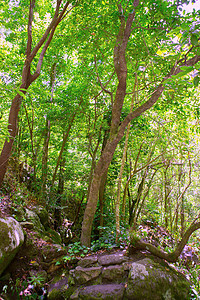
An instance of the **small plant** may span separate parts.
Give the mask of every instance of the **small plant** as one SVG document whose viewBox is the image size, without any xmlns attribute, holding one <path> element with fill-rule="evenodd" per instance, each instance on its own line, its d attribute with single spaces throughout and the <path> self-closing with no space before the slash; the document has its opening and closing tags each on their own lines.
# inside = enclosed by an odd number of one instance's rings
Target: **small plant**
<svg viewBox="0 0 200 300">
<path fill-rule="evenodd" d="M 88 252 L 89 252 L 90 248 L 81 245 L 80 242 L 76 242 L 73 244 L 69 244 L 67 248 L 68 248 L 68 255 L 67 255 L 63 257 L 63 261 L 66 263 L 70 261 L 72 259 L 78 256 L 83 257 L 85 257 Z M 62 262 L 58 261 L 57 260 L 56 265 L 60 265 L 61 263 Z"/>
<path fill-rule="evenodd" d="M 45 283 L 45 279 L 43 275 L 41 274 L 35 274 L 37 275 L 32 275 L 29 279 L 30 284 L 34 286 L 35 287 L 43 285 Z"/>
<path fill-rule="evenodd" d="M 123 248 L 128 245 L 129 241 L 129 234 L 126 228 L 122 226 L 120 228 L 120 234 L 118 238 L 118 242 L 116 244 L 116 232 L 115 225 L 111 224 L 110 225 L 110 226 L 101 227 L 99 226 L 98 228 L 101 232 L 100 238 L 92 242 L 91 251 L 93 251 L 95 252 L 101 249 L 104 249 L 111 250 L 116 247 Z"/>
<path fill-rule="evenodd" d="M 84 256 L 88 253 L 89 249 L 88 247 L 84 246 L 81 245 L 80 242 L 76 242 L 73 244 L 69 244 L 68 247 L 68 252 L 70 255 L 75 256 L 79 255 L 83 257 Z"/>
</svg>

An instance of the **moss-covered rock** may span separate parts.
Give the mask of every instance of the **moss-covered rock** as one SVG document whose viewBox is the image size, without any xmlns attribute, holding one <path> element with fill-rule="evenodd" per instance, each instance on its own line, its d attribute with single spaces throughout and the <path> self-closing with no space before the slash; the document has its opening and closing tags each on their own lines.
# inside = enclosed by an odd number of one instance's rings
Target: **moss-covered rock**
<svg viewBox="0 0 200 300">
<path fill-rule="evenodd" d="M 26 209 L 26 214 L 25 216 L 27 221 L 32 222 L 34 226 L 34 230 L 41 234 L 44 234 L 45 230 L 44 226 L 42 224 L 38 215 L 33 211 L 26 208 L 25 211 Z"/>
<path fill-rule="evenodd" d="M 79 290 L 78 299 L 89 300 L 96 300 L 100 299 L 113 300 L 122 300 L 125 289 L 124 285 L 122 284 L 108 284 L 106 285 L 97 285 L 85 287 Z M 73 299 L 72 297 L 69 299 Z"/>
<path fill-rule="evenodd" d="M 131 266 L 128 278 L 128 283 L 126 291 L 126 299 L 132 299 L 139 300 L 143 299 L 148 300 L 176 300 L 185 300 L 189 299 L 190 284 L 183 275 L 167 265 L 156 262 L 149 258 L 146 258 L 139 261 L 131 263 Z"/>
<path fill-rule="evenodd" d="M 49 216 L 47 211 L 45 207 L 39 206 L 35 207 L 34 206 L 33 210 L 39 217 L 40 221 L 46 230 L 49 228 Z"/>
<path fill-rule="evenodd" d="M 18 251 L 22 245 L 24 241 L 24 234 L 22 228 L 18 222 L 13 218 L 12 217 L 9 217 L 5 218 L 0 218 L 0 229 L 1 227 L 0 234 L 0 276 L 13 259 Z"/>
<path fill-rule="evenodd" d="M 50 300 L 62 300 L 69 299 L 69 298 L 74 291 L 74 287 L 69 287 L 68 283 L 68 279 L 69 278 L 65 277 L 61 279 L 56 279 L 58 280 L 53 282 L 55 283 L 50 284 L 49 288 L 48 289 L 48 294 L 47 298 Z"/>
</svg>

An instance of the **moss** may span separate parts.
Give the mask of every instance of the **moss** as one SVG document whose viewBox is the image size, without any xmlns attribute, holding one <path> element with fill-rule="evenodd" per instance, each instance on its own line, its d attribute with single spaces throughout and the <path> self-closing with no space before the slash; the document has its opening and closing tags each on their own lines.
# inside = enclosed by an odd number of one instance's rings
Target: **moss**
<svg viewBox="0 0 200 300">
<path fill-rule="evenodd" d="M 1 227 L 0 234 L 0 240 L 1 248 L 3 249 L 7 248 L 8 249 L 10 248 L 10 244 L 12 240 L 11 238 L 11 234 L 9 234 L 10 232 L 10 228 L 9 228 L 7 223 L 0 220 L 0 229 Z"/>
<path fill-rule="evenodd" d="M 69 298 L 73 293 L 75 289 L 76 288 L 68 287 L 70 288 L 66 288 L 60 289 L 54 288 L 48 295 L 48 300 L 62 300 L 69 299 Z"/>
</svg>

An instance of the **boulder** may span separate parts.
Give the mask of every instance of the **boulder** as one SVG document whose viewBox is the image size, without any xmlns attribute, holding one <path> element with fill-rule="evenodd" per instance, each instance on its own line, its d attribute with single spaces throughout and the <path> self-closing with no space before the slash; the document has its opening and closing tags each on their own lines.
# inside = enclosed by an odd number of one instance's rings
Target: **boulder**
<svg viewBox="0 0 200 300">
<path fill-rule="evenodd" d="M 148 300 L 159 300 L 163 299 L 167 300 L 176 299 L 184 300 L 189 299 L 190 284 L 183 275 L 163 262 L 158 262 L 149 258 L 145 258 L 131 264 L 128 278 L 128 282 L 126 290 L 126 299 L 130 299 L 139 300 L 143 299 Z"/>
<path fill-rule="evenodd" d="M 6 217 L 8 218 L 0 218 L 0 229 L 1 227 L 0 236 L 0 276 L 13 259 L 19 250 L 22 245 L 24 241 L 24 234 L 21 226 L 15 219 L 11 217 Z"/>
</svg>

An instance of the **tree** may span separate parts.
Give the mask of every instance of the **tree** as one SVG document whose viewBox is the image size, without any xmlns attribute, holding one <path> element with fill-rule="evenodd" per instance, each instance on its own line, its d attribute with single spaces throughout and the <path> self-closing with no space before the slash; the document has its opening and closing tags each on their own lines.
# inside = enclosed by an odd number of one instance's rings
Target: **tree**
<svg viewBox="0 0 200 300">
<path fill-rule="evenodd" d="M 29 15 L 27 33 L 27 37 L 26 56 L 23 68 L 21 82 L 19 90 L 17 90 L 17 94 L 12 101 L 9 116 L 8 124 L 9 140 L 6 139 L 0 156 L 0 184 L 1 186 L 7 168 L 8 160 L 11 154 L 13 144 L 17 131 L 17 120 L 22 100 L 28 89 L 31 84 L 39 77 L 41 70 L 43 60 L 46 52 L 50 44 L 55 33 L 55 31 L 60 22 L 63 20 L 72 8 L 69 1 L 65 2 L 61 0 L 57 0 L 55 9 L 53 17 L 49 25 L 46 30 L 43 34 L 39 41 L 33 49 L 32 48 L 33 41 L 32 28 L 34 16 L 35 0 L 30 0 L 29 9 Z M 35 70 L 33 74 L 31 72 L 31 67 L 33 68 L 35 64 L 35 59 L 37 59 L 37 65 Z M 37 58 L 38 51 L 42 48 L 40 55 Z"/>
<path fill-rule="evenodd" d="M 196 54 L 196 46 L 192 45 L 184 51 L 182 53 L 182 58 L 176 56 L 168 60 L 167 65 L 163 63 L 163 73 L 168 69 L 167 75 L 164 75 L 162 79 L 160 78 L 157 86 L 153 85 L 151 89 L 151 96 L 130 113 L 121 122 L 121 115 L 125 97 L 127 93 L 127 58 L 126 60 L 128 42 L 133 31 L 132 25 L 135 23 L 135 28 L 142 27 L 137 24 L 137 15 L 140 14 L 141 18 L 144 7 L 140 1 L 134 1 L 131 5 L 124 8 L 120 2 L 118 5 L 120 24 L 119 30 L 114 48 L 114 55 L 113 60 L 118 82 L 115 97 L 112 108 L 112 117 L 110 129 L 110 135 L 105 147 L 98 162 L 97 162 L 90 188 L 88 200 L 83 219 L 81 238 L 81 243 L 84 245 L 89 246 L 90 244 L 92 225 L 97 205 L 98 197 L 98 193 L 102 176 L 107 170 L 111 161 L 116 148 L 124 133 L 127 126 L 131 120 L 137 118 L 146 111 L 150 109 L 158 100 L 166 88 L 170 78 L 177 78 L 182 76 L 193 70 L 193 66 L 200 61 L 200 55 Z M 164 18 L 164 13 L 168 8 L 169 3 L 163 1 L 161 10 L 159 10 L 159 4 L 156 2 L 154 9 L 154 13 L 161 13 Z M 167 25 L 164 30 L 171 30 L 176 27 L 172 23 L 177 19 L 173 16 L 168 24 L 166 20 L 165 21 Z M 170 13 L 174 14 L 177 13 L 177 9 L 170 5 Z M 156 29 L 164 22 L 160 18 L 160 23 L 157 21 Z M 149 51 L 146 52 L 151 65 L 152 61 Z M 145 29 L 143 30 L 149 31 L 149 23 Z M 171 48 L 173 48 L 173 43 L 170 44 Z M 153 5 L 150 1 L 148 5 Z M 144 43 L 147 48 L 146 43 L 144 39 Z M 169 15 L 165 17 L 169 19 Z"/>
</svg>

